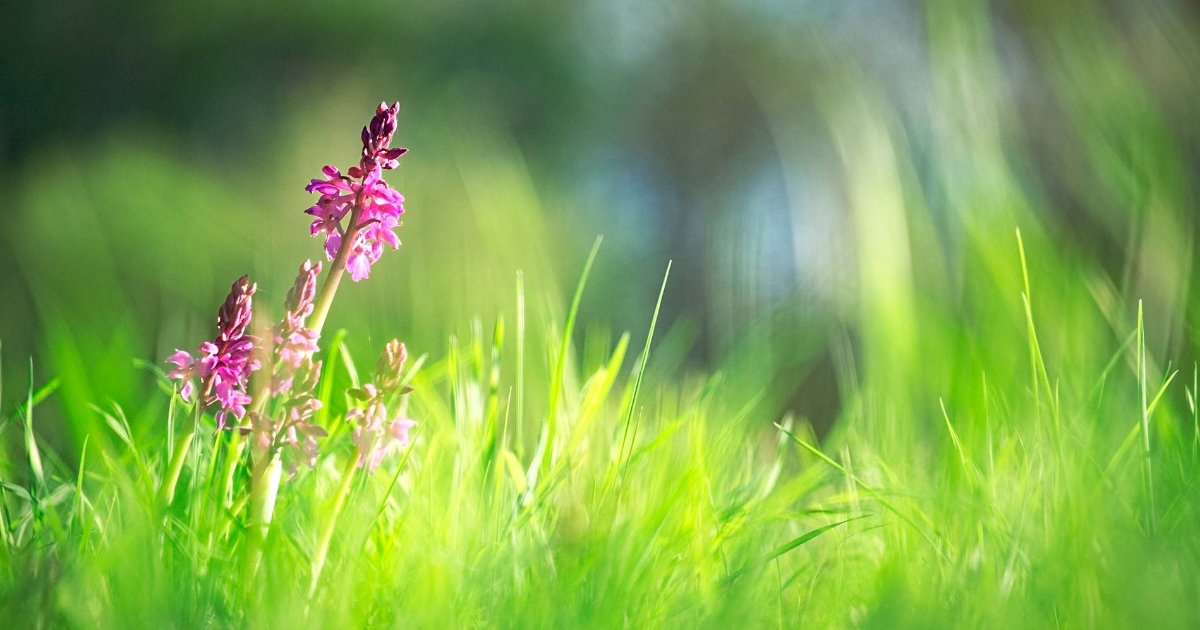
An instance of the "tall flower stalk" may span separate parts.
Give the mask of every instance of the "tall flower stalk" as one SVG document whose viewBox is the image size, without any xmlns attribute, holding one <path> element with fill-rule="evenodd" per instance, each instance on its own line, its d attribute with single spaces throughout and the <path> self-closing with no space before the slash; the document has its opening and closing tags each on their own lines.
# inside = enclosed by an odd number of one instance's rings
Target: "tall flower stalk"
<svg viewBox="0 0 1200 630">
<path fill-rule="evenodd" d="M 359 164 L 349 169 L 345 175 L 332 165 L 323 167 L 324 179 L 313 179 L 305 190 L 322 195 L 317 203 L 305 211 L 315 217 L 310 227 L 312 235 L 325 235 L 325 253 L 332 263 L 317 299 L 309 326 L 319 334 L 322 329 L 343 274 L 348 270 L 355 282 L 368 278 L 371 267 L 381 256 L 385 244 L 397 249 L 401 243 L 393 230 L 400 226 L 399 216 L 404 213 L 404 198 L 383 180 L 382 171 L 397 168 L 399 159 L 408 149 L 389 147 L 395 131 L 399 102 L 389 106 L 380 103 L 374 116 L 361 133 L 363 147 Z"/>
<path fill-rule="evenodd" d="M 350 167 L 344 176 L 335 166 L 325 166 L 322 171 L 326 178 L 312 180 L 305 190 L 320 194 L 319 201 L 305 212 L 315 217 L 310 226 L 311 235 L 325 235 L 324 250 L 332 263 L 310 311 L 307 326 L 312 340 L 318 338 L 343 275 L 348 270 L 355 283 L 369 277 L 371 267 L 381 257 L 385 244 L 398 249 L 400 242 L 394 231 L 400 224 L 404 198 L 383 180 L 382 171 L 397 168 L 399 159 L 408 149 L 389 147 L 395 131 L 399 102 L 389 106 L 380 102 L 375 114 L 361 133 L 363 147 L 358 165 Z M 266 450 L 254 456 L 251 479 L 251 544 L 247 557 L 247 573 L 253 575 L 261 554 L 261 546 L 269 530 L 282 469 L 276 442 L 272 439 Z M 298 421 L 291 425 L 292 432 L 305 424 Z"/>
<path fill-rule="evenodd" d="M 399 105 L 381 103 L 361 134 L 362 149 L 358 163 L 343 173 L 332 165 L 322 168 L 324 178 L 312 180 L 305 190 L 321 196 L 305 213 L 312 215 L 311 234 L 324 236 L 324 252 L 331 262 L 317 291 L 322 264 L 305 261 L 287 298 L 285 317 L 261 340 L 245 334 L 251 318 L 251 298 L 256 288 L 244 277 L 238 280 L 218 315 L 218 339 L 200 345 L 196 357 L 179 350 L 168 359 L 178 366 L 168 375 L 181 381 L 180 396 L 187 402 L 196 394 L 192 426 L 173 448 L 160 493 L 163 503 L 169 505 L 185 460 L 206 408 L 219 402 L 217 429 L 225 428 L 230 415 L 241 422 L 231 440 L 221 480 L 225 507 L 231 508 L 237 466 L 248 441 L 251 448 L 248 536 L 244 569 L 248 580 L 257 572 L 285 468 L 293 475 L 298 465 L 314 466 L 320 453 L 319 442 L 327 433 L 311 419 L 322 403 L 313 395 L 321 374 L 321 362 L 315 359 L 320 335 L 343 275 L 348 272 L 354 282 L 364 280 L 389 244 L 394 250 L 401 244 L 395 233 L 404 210 L 404 198 L 384 180 L 383 171 L 395 169 L 406 148 L 391 148 Z M 403 346 L 394 340 L 385 352 L 394 371 L 377 377 L 387 384 L 366 395 L 380 399 L 360 411 L 363 426 L 379 431 L 383 391 L 393 395 L 404 360 Z M 359 457 L 350 461 L 335 500 L 334 514 L 340 511 L 358 463 L 363 460 L 361 443 Z M 270 375 L 254 397 L 247 392 L 248 375 L 266 364 Z M 395 441 L 406 437 L 413 421 L 396 419 L 387 426 Z M 322 532 L 320 549 L 327 550 L 332 534 Z M 313 576 L 314 586 L 325 554 L 323 550 Z M 356 429 L 356 443 L 362 437 Z"/>
<path fill-rule="evenodd" d="M 224 428 L 229 414 L 240 420 L 246 413 L 246 405 L 252 401 L 246 390 L 250 373 L 258 369 L 261 364 L 253 355 L 254 339 L 246 333 L 252 317 L 252 298 L 257 286 L 249 282 L 248 276 L 242 276 L 232 286 L 229 294 L 218 312 L 217 337 L 212 341 L 200 344 L 195 357 L 183 350 L 177 350 L 168 360 L 177 366 L 167 375 L 183 382 L 178 393 L 186 403 L 195 395 L 191 424 L 176 443 L 159 494 L 160 503 L 167 507 L 172 503 L 179 476 L 205 409 L 214 404 L 221 405 L 216 417 L 218 429 Z M 199 385 L 199 393 L 195 396 L 197 381 Z"/>
<path fill-rule="evenodd" d="M 269 394 L 275 402 L 274 408 L 262 403 L 248 414 L 249 425 L 240 428 L 241 433 L 252 435 L 252 453 L 249 534 L 245 570 L 248 577 L 253 577 L 261 560 L 262 546 L 268 534 L 284 466 L 283 451 L 292 450 L 290 466 L 293 473 L 300 462 L 314 467 L 319 451 L 317 440 L 326 436 L 326 432 L 310 420 L 322 404 L 312 395 L 320 376 L 322 362 L 312 359 L 318 350 L 318 334 L 306 325 L 313 308 L 312 302 L 321 265 L 305 260 L 287 297 L 285 317 L 273 328 L 271 351 L 268 360 L 272 370 L 267 392 L 259 399 L 266 401 Z"/>
<path fill-rule="evenodd" d="M 347 412 L 346 420 L 354 424 L 353 436 L 357 454 L 347 460 L 341 482 L 326 512 L 328 519 L 320 535 L 312 560 L 310 593 L 316 590 L 338 519 L 348 497 L 356 470 L 362 467 L 372 472 L 391 448 L 407 446 L 410 438 L 409 432 L 416 425 L 415 421 L 401 416 L 391 417 L 386 409 L 388 401 L 411 391 L 403 382 L 403 372 L 407 354 L 405 346 L 394 338 L 386 346 L 379 359 L 371 382 L 347 392 L 360 404 Z"/>
</svg>

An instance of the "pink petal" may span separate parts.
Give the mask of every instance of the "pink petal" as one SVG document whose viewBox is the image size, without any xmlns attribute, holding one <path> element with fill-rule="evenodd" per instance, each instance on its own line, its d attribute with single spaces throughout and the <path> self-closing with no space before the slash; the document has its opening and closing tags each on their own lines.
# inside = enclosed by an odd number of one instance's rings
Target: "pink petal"
<svg viewBox="0 0 1200 630">
<path fill-rule="evenodd" d="M 325 251 L 329 260 L 333 260 L 341 244 L 341 234 L 335 231 L 329 233 L 325 242 Z"/>
<path fill-rule="evenodd" d="M 353 281 L 358 282 L 368 277 L 370 272 L 370 263 L 364 253 L 355 253 L 350 256 L 347 262 L 347 269 L 350 273 Z"/>
<path fill-rule="evenodd" d="M 396 419 L 391 424 L 389 430 L 390 436 L 402 446 L 407 445 L 410 439 L 409 432 L 417 423 L 409 419 Z"/>
<path fill-rule="evenodd" d="M 188 352 L 181 350 L 176 350 L 167 360 L 168 362 L 175 363 L 181 370 L 192 366 L 194 360 Z"/>
<path fill-rule="evenodd" d="M 379 230 L 377 238 L 387 243 L 393 247 L 393 249 L 397 249 L 400 245 L 400 239 L 390 230 L 385 229 Z"/>
</svg>

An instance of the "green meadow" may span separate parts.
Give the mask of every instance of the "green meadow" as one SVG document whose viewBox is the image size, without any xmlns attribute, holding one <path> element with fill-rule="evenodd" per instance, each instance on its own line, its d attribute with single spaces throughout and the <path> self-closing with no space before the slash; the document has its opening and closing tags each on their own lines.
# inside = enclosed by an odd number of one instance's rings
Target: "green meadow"
<svg viewBox="0 0 1200 630">
<path fill-rule="evenodd" d="M 654 190 L 611 189 L 613 174 L 563 167 L 553 138 L 621 130 L 620 117 L 579 106 L 583 88 L 540 105 L 583 112 L 583 132 L 563 113 L 532 139 L 481 73 L 404 75 L 381 65 L 346 73 L 319 90 L 304 81 L 235 125 L 236 142 L 135 117 L 73 139 L 51 138 L 0 166 L 6 193 L 0 297 L 0 627 L 538 628 L 777 627 L 1200 628 L 1200 301 L 1195 290 L 1200 36 L 1184 7 L 1122 15 L 1013 3 L 1015 39 L 987 3 L 930 3 L 915 10 L 926 73 L 900 97 L 885 72 L 797 25 L 803 44 L 769 43 L 726 67 L 711 60 L 712 81 L 735 72 L 769 156 L 754 168 L 693 143 L 708 112 L 680 111 L 679 171 L 687 173 L 681 223 L 640 216 Z M 364 282 L 343 280 L 320 339 L 317 424 L 326 431 L 315 466 L 284 474 L 269 531 L 260 543 L 250 514 L 252 457 L 236 431 L 217 431 L 212 408 L 196 421 L 167 374 L 167 355 L 212 337 L 214 316 L 232 280 L 247 272 L 257 284 L 255 323 L 277 322 L 298 262 L 326 261 L 302 211 L 315 201 L 302 187 L 326 164 L 353 164 L 360 127 L 381 97 L 402 102 L 395 145 L 411 149 L 387 180 L 407 197 L 399 250 L 387 250 Z M 417 421 L 409 442 L 372 470 L 356 468 L 350 392 L 369 381 L 380 350 L 393 336 L 407 344 L 406 394 L 389 411 Z M 707 15 L 733 51 L 771 29 L 712 7 Z M 160 498 L 179 437 L 195 429 L 172 502 Z M 547 52 L 514 36 L 491 43 L 543 58 L 547 75 L 565 72 Z M 1038 76 L 1014 88 L 1013 58 L 1024 54 Z M 771 181 L 766 197 L 725 181 Z M 663 237 L 682 224 L 697 235 L 691 242 Z"/>
</svg>

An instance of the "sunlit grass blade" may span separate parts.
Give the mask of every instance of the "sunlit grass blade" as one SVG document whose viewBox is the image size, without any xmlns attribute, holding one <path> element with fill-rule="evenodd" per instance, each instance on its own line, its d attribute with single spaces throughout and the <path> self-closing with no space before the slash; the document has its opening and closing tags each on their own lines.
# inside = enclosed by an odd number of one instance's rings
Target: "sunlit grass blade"
<svg viewBox="0 0 1200 630">
<path fill-rule="evenodd" d="M 617 465 L 619 474 L 624 475 L 624 469 L 632 455 L 632 451 L 636 442 L 637 429 L 635 419 L 635 414 L 642 383 L 645 373 L 667 283 L 670 273 L 672 261 L 668 262 L 656 301 L 645 343 L 639 358 L 634 375 L 633 386 L 622 424 L 622 436 L 618 453 Z M 630 452 L 628 457 L 624 456 L 627 446 Z M 625 457 L 625 464 L 621 462 Z"/>
<path fill-rule="evenodd" d="M 1057 394 L 1054 387 L 1051 383 L 1038 337 L 1033 316 L 1031 290 L 1024 244 L 1019 227 L 1016 234 L 1023 285 L 1022 301 L 1027 329 L 1029 352 L 1035 401 L 1040 405 L 1043 387 L 1050 399 L 1051 409 L 1056 425 L 1060 423 Z"/>
<path fill-rule="evenodd" d="M 550 387 L 546 419 L 542 436 L 540 440 L 538 450 L 528 472 L 529 486 L 536 486 L 539 470 L 548 469 L 553 455 L 558 422 L 558 408 L 560 401 L 567 358 L 572 341 L 572 337 L 580 303 L 591 269 L 604 238 L 600 234 L 595 241 L 587 258 L 575 290 L 565 324 Z"/>
<path fill-rule="evenodd" d="M 872 486 L 866 483 L 851 471 L 815 447 L 776 423 L 776 427 L 787 435 L 800 446 L 840 472 L 879 503 L 883 507 L 914 529 L 930 546 L 940 554 L 943 553 L 940 546 L 933 540 L 915 520 L 894 505 Z M 924 520 L 929 521 L 928 516 L 922 515 Z"/>
<path fill-rule="evenodd" d="M 825 525 L 809 531 L 793 539 L 773 550 L 761 559 L 751 564 L 738 569 L 721 580 L 721 585 L 725 586 L 731 584 L 749 570 L 766 564 L 776 559 L 810 541 L 829 531 L 853 521 L 866 517 L 868 515 L 860 515 Z"/>
<path fill-rule="evenodd" d="M 1137 315 L 1137 373 L 1141 415 L 1141 432 L 1143 451 L 1143 462 L 1144 478 L 1146 486 L 1147 514 L 1148 529 L 1153 533 L 1156 526 L 1156 512 L 1154 496 L 1154 487 L 1150 432 L 1150 406 L 1148 402 L 1148 397 L 1145 334 L 1145 329 L 1143 313 L 1143 303 L 1139 299 Z"/>
<path fill-rule="evenodd" d="M 31 357 L 29 365 L 29 384 L 25 407 L 23 411 L 25 444 L 30 472 L 40 493 L 45 491 L 45 475 L 42 464 L 40 452 L 34 432 L 33 427 L 34 389 L 33 385 L 34 377 L 33 362 Z"/>
</svg>

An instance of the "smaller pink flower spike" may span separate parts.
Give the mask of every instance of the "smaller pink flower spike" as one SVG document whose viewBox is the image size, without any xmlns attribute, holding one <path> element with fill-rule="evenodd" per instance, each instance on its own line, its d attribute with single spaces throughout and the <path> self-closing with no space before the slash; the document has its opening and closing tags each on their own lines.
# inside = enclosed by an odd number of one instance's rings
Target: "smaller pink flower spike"
<svg viewBox="0 0 1200 630">
<path fill-rule="evenodd" d="M 257 286 L 249 282 L 248 276 L 242 276 L 232 285 L 231 290 L 218 312 L 218 335 L 214 341 L 200 343 L 195 357 L 179 349 L 167 359 L 178 367 L 168 372 L 169 377 L 183 382 L 180 392 L 185 401 L 190 401 L 195 391 L 194 380 L 200 381 L 200 404 L 206 407 L 218 402 L 221 408 L 215 417 L 219 430 L 225 427 L 227 416 L 231 414 L 240 420 L 245 414 L 245 407 L 252 399 L 245 391 L 250 373 L 260 368 L 260 363 L 254 356 L 254 338 L 246 334 L 252 315 L 252 298 Z"/>
<path fill-rule="evenodd" d="M 318 277 L 321 271 L 321 264 L 306 260 L 300 267 L 297 277 L 287 295 L 284 318 L 275 326 L 273 337 L 273 361 L 272 393 L 278 395 L 291 388 L 293 378 L 302 364 L 310 360 L 319 349 L 317 342 L 318 334 L 306 326 L 308 316 L 312 313 Z"/>
<path fill-rule="evenodd" d="M 321 264 L 306 260 L 300 267 L 296 278 L 286 297 L 284 318 L 272 329 L 272 346 L 268 356 L 263 359 L 271 365 L 270 394 L 279 397 L 281 409 L 260 408 L 249 414 L 249 422 L 238 429 L 244 433 L 253 435 L 252 442 L 261 452 L 276 448 L 286 449 L 294 455 L 287 462 L 289 476 L 294 475 L 299 464 L 314 466 L 319 450 L 318 439 L 326 437 L 325 430 L 312 422 L 313 415 L 323 405 L 312 395 L 321 374 L 322 362 L 313 359 L 318 351 L 318 333 L 307 326 L 309 316 L 313 313 Z"/>
<path fill-rule="evenodd" d="M 417 425 L 416 421 L 404 417 L 390 418 L 384 401 L 393 394 L 404 395 L 408 390 L 402 390 L 400 386 L 403 368 L 407 355 L 404 345 L 394 338 L 386 346 L 378 361 L 372 383 L 366 383 L 360 388 L 347 392 L 363 404 L 348 410 L 346 420 L 354 424 L 353 439 L 358 451 L 358 464 L 371 470 L 377 467 L 387 453 L 394 447 L 404 447 L 410 442 L 410 430 Z"/>
</svg>

